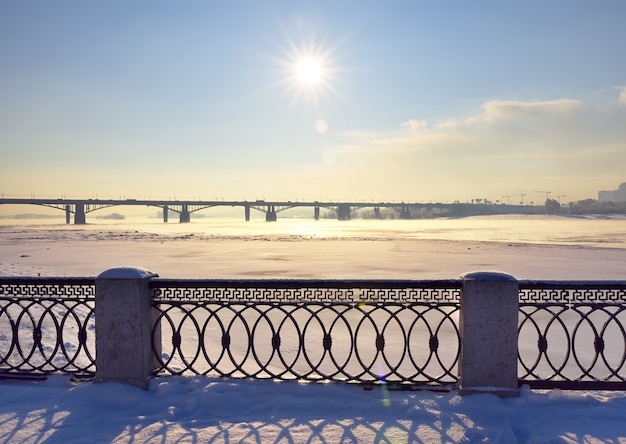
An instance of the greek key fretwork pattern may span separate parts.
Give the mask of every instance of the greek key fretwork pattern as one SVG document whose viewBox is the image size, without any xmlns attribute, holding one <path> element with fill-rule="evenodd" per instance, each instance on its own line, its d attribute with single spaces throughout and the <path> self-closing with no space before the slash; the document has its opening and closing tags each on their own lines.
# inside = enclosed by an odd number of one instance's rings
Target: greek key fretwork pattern
<svg viewBox="0 0 626 444">
<path fill-rule="evenodd" d="M 0 284 L 0 299 L 22 298 L 45 298 L 66 299 L 77 300 L 75 299 L 88 300 L 95 299 L 95 280 L 91 279 L 59 278 L 51 279 L 41 278 L 43 279 L 30 278 L 26 279 L 22 278 L 4 278 Z"/>
<path fill-rule="evenodd" d="M 164 301 L 219 301 L 223 302 L 234 301 L 244 301 L 257 302 L 261 301 L 270 302 L 289 302 L 308 301 L 312 300 L 319 301 L 351 301 L 355 300 L 354 294 L 353 290 L 333 289 L 280 289 L 258 288 L 169 288 L 158 288 L 154 290 L 153 300 Z"/>
<path fill-rule="evenodd" d="M 526 285 L 520 285 L 520 303 L 544 302 L 547 303 L 626 303 L 626 284 L 616 284 L 612 285 L 606 284 L 598 288 L 591 288 L 587 285 L 581 285 L 578 289 L 572 284 L 562 286 L 562 288 L 547 288 L 545 284 L 540 286 Z"/>
<path fill-rule="evenodd" d="M 438 286 L 429 287 L 429 282 L 415 281 L 320 281 L 308 287 L 306 281 L 228 281 L 177 281 L 155 280 L 151 283 L 153 290 L 153 301 L 212 301 L 227 302 L 240 301 L 263 302 L 345 302 L 396 303 L 428 302 L 433 303 L 460 303 L 460 281 L 440 281 Z M 238 286 L 243 282 L 246 286 Z"/>
</svg>

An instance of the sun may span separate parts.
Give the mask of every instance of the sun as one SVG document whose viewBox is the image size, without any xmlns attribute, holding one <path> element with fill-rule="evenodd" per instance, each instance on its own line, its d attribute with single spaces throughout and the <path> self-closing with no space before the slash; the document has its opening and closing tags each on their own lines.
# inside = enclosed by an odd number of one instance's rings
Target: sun
<svg viewBox="0 0 626 444">
<path fill-rule="evenodd" d="M 323 69 L 320 60 L 310 57 L 306 57 L 297 62 L 296 67 L 296 77 L 303 85 L 312 86 L 319 83 L 322 79 L 323 75 Z"/>
<path fill-rule="evenodd" d="M 284 83 L 289 87 L 286 89 L 292 93 L 292 102 L 296 102 L 299 98 L 303 98 L 312 103 L 317 107 L 321 99 L 326 98 L 335 91 L 332 85 L 334 79 L 333 74 L 336 70 L 333 66 L 329 52 L 319 48 L 294 48 L 286 59 L 284 64 L 285 72 L 283 79 Z"/>
<path fill-rule="evenodd" d="M 313 106 L 317 113 L 321 113 L 321 107 L 336 97 L 346 100 L 338 91 L 337 85 L 341 83 L 346 68 L 341 66 L 339 58 L 339 50 L 345 39 L 328 36 L 322 38 L 314 30 L 308 33 L 300 30 L 292 32 L 284 26 L 280 26 L 283 32 L 283 39 L 276 45 L 277 49 L 276 54 L 266 54 L 267 59 L 276 65 L 276 80 L 268 87 L 280 89 L 284 96 L 289 98 L 289 110 L 297 103 L 306 106 Z"/>
</svg>

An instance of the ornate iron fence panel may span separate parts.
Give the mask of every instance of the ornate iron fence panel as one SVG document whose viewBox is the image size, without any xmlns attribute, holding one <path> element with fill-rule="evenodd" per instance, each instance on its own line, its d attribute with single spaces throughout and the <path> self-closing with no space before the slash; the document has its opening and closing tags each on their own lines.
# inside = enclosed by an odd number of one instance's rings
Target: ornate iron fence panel
<svg viewBox="0 0 626 444">
<path fill-rule="evenodd" d="M 62 373 L 88 375 L 95 373 L 95 280 L 91 278 L 44 278 L 0 277 L 0 372 L 6 376 L 23 373 L 33 374 Z"/>
<path fill-rule="evenodd" d="M 461 281 L 227 280 L 206 281 L 154 279 L 151 283 L 153 290 L 153 306 L 157 312 L 153 338 L 155 351 L 162 344 L 161 353 L 156 355 L 159 366 L 157 372 L 168 374 L 194 374 L 260 378 L 343 381 L 370 383 L 382 380 L 390 384 L 426 384 L 443 385 L 456 383 L 460 343 L 458 321 Z"/>
<path fill-rule="evenodd" d="M 520 288 L 519 350 L 519 382 L 537 388 L 618 389 L 626 389 L 626 282 L 586 281 L 582 282 L 541 282 L 521 281 Z"/>
</svg>

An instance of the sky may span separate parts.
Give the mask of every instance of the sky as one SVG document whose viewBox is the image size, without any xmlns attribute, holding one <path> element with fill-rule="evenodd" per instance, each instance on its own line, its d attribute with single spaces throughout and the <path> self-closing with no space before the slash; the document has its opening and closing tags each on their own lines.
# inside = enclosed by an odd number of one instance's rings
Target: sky
<svg viewBox="0 0 626 444">
<path fill-rule="evenodd" d="M 0 193 L 6 197 L 231 199 L 447 202 L 487 199 L 494 201 L 544 201 L 546 196 L 565 202 L 597 197 L 597 191 L 616 189 L 626 178 L 626 60 L 624 56 L 626 3 L 621 0 L 592 1 L 566 0 L 512 2 L 490 1 L 251 1 L 127 1 L 87 2 L 75 0 L 34 1 L 0 0 Z"/>
</svg>

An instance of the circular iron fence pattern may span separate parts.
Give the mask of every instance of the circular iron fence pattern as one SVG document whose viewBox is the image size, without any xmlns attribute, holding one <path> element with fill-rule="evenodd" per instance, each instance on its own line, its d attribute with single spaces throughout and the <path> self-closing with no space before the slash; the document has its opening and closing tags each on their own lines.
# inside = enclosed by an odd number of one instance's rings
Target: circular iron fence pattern
<svg viewBox="0 0 626 444">
<path fill-rule="evenodd" d="M 565 388 L 584 385 L 590 388 L 600 388 L 623 387 L 626 382 L 626 303 L 626 285 L 622 282 L 581 282 L 575 283 L 553 282 L 524 283 L 520 284 L 520 315 L 518 328 L 520 346 L 518 350 L 519 381 L 537 387 L 561 386 Z M 531 348 L 522 344 L 536 343 L 536 348 Z"/>
<path fill-rule="evenodd" d="M 457 379 L 457 374 L 451 371 L 457 368 L 460 352 L 459 309 L 459 305 L 449 305 L 439 304 L 435 306 L 431 305 L 417 317 L 410 327 L 409 334 L 418 330 L 421 324 L 428 334 L 417 335 L 421 340 L 427 340 L 428 348 L 428 354 L 424 354 L 425 344 L 415 352 L 413 347 L 423 342 L 416 340 L 410 340 L 409 354 L 410 360 L 416 371 L 412 378 L 420 374 L 425 374 L 430 381 L 442 377 L 428 372 L 427 369 L 432 368 L 431 362 L 434 358 L 438 362 L 434 367 L 443 372 L 443 376 Z M 444 334 L 448 337 L 459 337 L 459 343 L 446 342 L 454 347 L 447 348 L 448 354 L 447 363 L 444 362 L 444 356 L 439 352 L 441 343 L 440 339 Z M 438 322 L 428 322 L 426 317 L 431 317 L 434 313 Z M 420 356 L 425 356 L 421 363 L 416 360 Z"/>
<path fill-rule="evenodd" d="M 458 281 L 404 281 L 292 281 L 288 280 L 230 281 L 173 281 L 157 279 L 151 284 L 154 291 L 153 306 L 158 314 L 152 338 L 161 337 L 161 354 L 155 353 L 159 374 L 192 374 L 258 378 L 368 382 L 382 381 L 417 384 L 456 384 L 460 342 L 458 324 L 460 285 Z"/>
<path fill-rule="evenodd" d="M 94 279 L 85 278 L 3 278 L 0 284 L 0 372 L 53 373 L 62 373 L 92 375 L 95 371 L 95 313 Z"/>
<path fill-rule="evenodd" d="M 390 382 L 435 383 L 455 383 L 459 349 L 458 329 L 451 319 L 456 307 L 447 312 L 442 308 L 437 308 L 441 318 L 431 325 L 425 321 L 433 307 L 421 304 L 406 306 L 375 305 L 366 307 L 347 304 L 324 305 L 315 303 L 295 304 L 257 304 L 236 302 L 231 304 L 204 303 L 198 306 L 181 303 L 160 303 L 154 333 L 159 327 L 161 339 L 161 355 L 156 357 L 160 372 L 172 374 L 191 374 L 280 379 L 361 381 L 375 381 L 382 378 Z M 408 333 L 416 331 L 420 322 L 430 334 L 412 338 Z M 449 359 L 440 354 L 440 342 L 448 348 Z M 439 333 L 447 329 L 447 338 Z M 399 319 L 409 322 L 406 326 Z"/>
<path fill-rule="evenodd" d="M 526 352 L 518 347 L 518 355 L 520 366 L 524 368 L 525 374 L 519 375 L 525 379 L 531 377 L 535 379 L 549 380 L 559 377 L 563 378 L 562 372 L 570 361 L 572 345 L 570 335 L 567 327 L 560 317 L 566 309 L 562 307 L 543 307 L 531 306 L 527 308 L 523 305 L 520 309 L 520 321 L 518 331 L 520 337 L 527 337 L 531 336 L 536 339 L 537 348 Z M 555 353 L 548 353 L 549 337 L 555 338 L 556 345 L 550 348 L 550 352 L 555 349 Z M 562 338 L 566 339 L 563 345 Z M 545 366 L 549 368 L 547 372 Z"/>
</svg>

